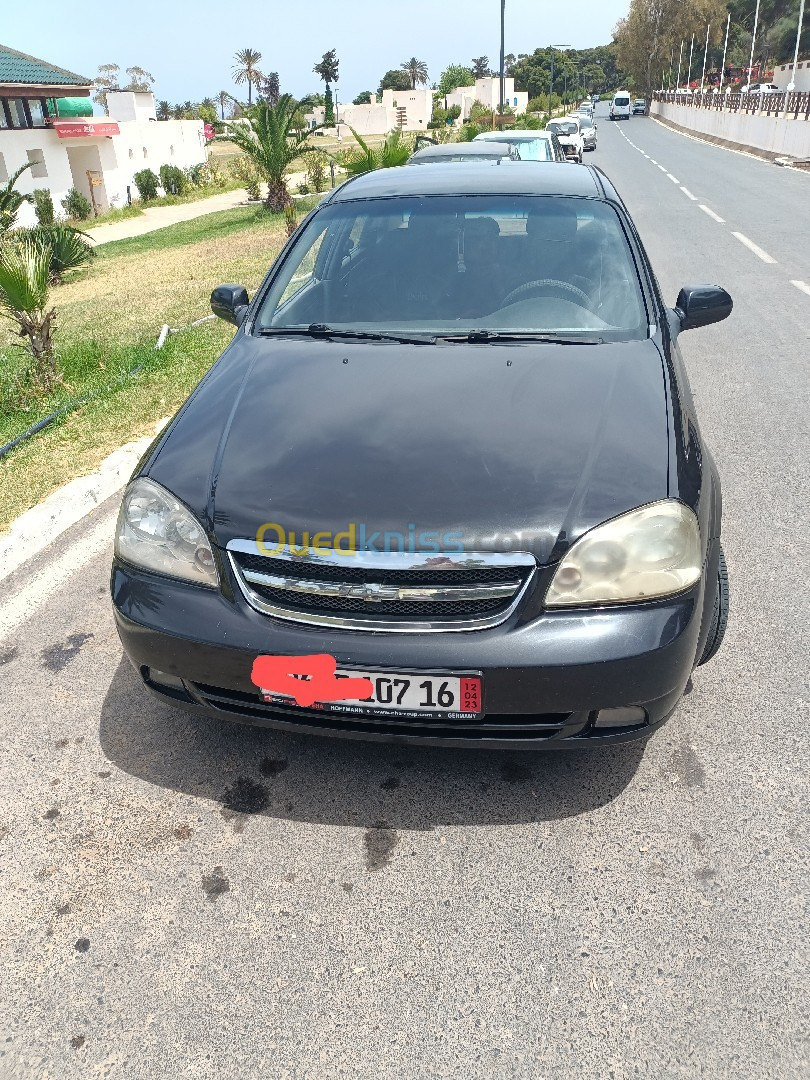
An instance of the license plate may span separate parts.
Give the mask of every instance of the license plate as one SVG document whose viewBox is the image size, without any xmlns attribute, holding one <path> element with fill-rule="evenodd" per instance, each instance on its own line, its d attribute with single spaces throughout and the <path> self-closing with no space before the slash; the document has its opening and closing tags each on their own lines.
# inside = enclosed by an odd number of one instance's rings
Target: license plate
<svg viewBox="0 0 810 1080">
<path fill-rule="evenodd" d="M 349 698 L 339 701 L 317 702 L 308 708 L 315 710 L 353 715 L 369 714 L 398 717 L 403 719 L 430 716 L 453 720 L 471 719 L 482 714 L 482 680 L 480 675 L 453 675 L 418 672 L 400 673 L 337 668 L 335 678 L 366 678 L 372 683 L 373 695 L 366 699 Z M 296 707 L 292 697 L 261 689 L 262 699 L 268 703 Z"/>
</svg>

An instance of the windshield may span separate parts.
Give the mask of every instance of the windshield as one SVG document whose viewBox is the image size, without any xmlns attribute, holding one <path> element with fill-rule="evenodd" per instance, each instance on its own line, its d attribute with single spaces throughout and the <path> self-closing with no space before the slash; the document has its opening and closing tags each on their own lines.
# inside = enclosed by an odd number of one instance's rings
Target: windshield
<svg viewBox="0 0 810 1080">
<path fill-rule="evenodd" d="M 551 131 L 559 135 L 575 134 L 577 130 L 577 123 L 570 121 L 556 121 L 547 124 L 547 130 Z"/>
<path fill-rule="evenodd" d="M 543 138 L 522 138 L 518 137 L 513 140 L 513 145 L 516 146 L 520 159 L 524 161 L 553 161 L 554 159 L 552 146 L 549 139 Z"/>
<path fill-rule="evenodd" d="M 254 330 L 268 332 L 308 328 L 431 336 L 483 329 L 500 332 L 554 332 L 623 340 L 647 336 L 645 311 L 633 258 L 617 213 L 611 206 L 591 199 L 524 195 L 439 196 L 368 199 L 335 204 L 316 212 L 277 272 L 258 312 Z"/>
<path fill-rule="evenodd" d="M 628 106 L 630 102 L 629 97 L 621 97 L 617 96 L 614 100 L 614 104 L 621 107 Z"/>
</svg>

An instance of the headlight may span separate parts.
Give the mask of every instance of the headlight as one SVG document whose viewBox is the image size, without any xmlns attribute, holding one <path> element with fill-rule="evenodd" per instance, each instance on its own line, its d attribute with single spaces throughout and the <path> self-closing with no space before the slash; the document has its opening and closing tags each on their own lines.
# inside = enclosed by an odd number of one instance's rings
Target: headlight
<svg viewBox="0 0 810 1080">
<path fill-rule="evenodd" d="M 676 500 L 664 500 L 634 510 L 594 528 L 577 541 L 560 562 L 546 595 L 546 607 L 636 602 L 677 593 L 693 585 L 701 576 L 701 548 L 699 527 L 694 511 Z"/>
<path fill-rule="evenodd" d="M 124 495 L 118 519 L 115 540 L 115 552 L 121 558 L 132 564 L 160 573 L 210 587 L 218 587 L 218 575 L 212 551 L 205 532 L 192 513 L 168 491 L 151 480 L 139 478 L 132 483 Z"/>
</svg>

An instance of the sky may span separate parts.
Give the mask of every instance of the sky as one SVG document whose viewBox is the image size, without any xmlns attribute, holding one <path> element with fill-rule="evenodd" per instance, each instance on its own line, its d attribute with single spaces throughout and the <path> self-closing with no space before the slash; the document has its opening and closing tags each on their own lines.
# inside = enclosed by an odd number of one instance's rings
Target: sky
<svg viewBox="0 0 810 1080">
<path fill-rule="evenodd" d="M 155 75 L 155 97 L 173 102 L 213 97 L 221 88 L 246 99 L 246 93 L 232 85 L 233 53 L 247 46 L 262 52 L 261 71 L 278 71 L 282 90 L 298 97 L 324 88 L 311 69 L 325 51 L 336 48 L 340 62 L 339 101 L 348 101 L 364 90 L 375 90 L 384 72 L 415 56 L 427 63 L 431 82 L 437 82 L 442 69 L 452 62 L 468 62 L 473 56 L 488 55 L 492 68 L 498 67 L 500 0 L 467 0 L 441 3 L 436 0 L 408 0 L 408 4 L 387 4 L 382 0 L 307 0 L 299 5 L 277 0 L 229 5 L 217 0 L 139 0 L 125 8 L 81 0 L 37 0 L 35 19 L 26 4 L 5 4 L 0 27 L 1 43 L 92 79 L 101 63 L 119 63 L 121 70 L 137 64 Z M 530 52 L 550 44 L 582 48 L 609 43 L 615 23 L 626 14 L 630 0 L 506 0 L 506 53 Z"/>
</svg>

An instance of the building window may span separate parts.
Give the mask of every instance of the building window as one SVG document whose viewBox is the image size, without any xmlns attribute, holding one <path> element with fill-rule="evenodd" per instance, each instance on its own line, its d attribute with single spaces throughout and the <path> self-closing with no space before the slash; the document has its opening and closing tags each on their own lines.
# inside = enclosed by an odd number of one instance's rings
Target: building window
<svg viewBox="0 0 810 1080">
<path fill-rule="evenodd" d="M 5 129 L 9 127 L 9 120 L 6 111 L 4 101 L 0 98 L 0 129 Z"/>
<path fill-rule="evenodd" d="M 27 103 L 30 120 L 30 126 L 34 128 L 41 128 L 47 126 L 47 118 L 44 103 L 41 99 L 28 99 Z"/>
<path fill-rule="evenodd" d="M 4 182 L 8 180 L 8 172 L 5 163 L 4 155 L 0 153 L 0 182 Z"/>
<path fill-rule="evenodd" d="M 128 152 L 128 155 L 130 159 L 134 159 L 134 151 L 131 147 Z"/>
<path fill-rule="evenodd" d="M 175 152 L 173 144 L 172 146 L 171 144 L 169 148 L 170 152 L 170 156 L 174 156 Z"/>
<path fill-rule="evenodd" d="M 10 118 L 10 126 L 14 128 L 25 128 L 29 126 L 27 121 L 23 99 L 17 98 L 9 98 L 6 102 Z"/>
<path fill-rule="evenodd" d="M 26 151 L 29 162 L 31 162 L 33 167 L 30 171 L 30 175 L 34 178 L 46 178 L 48 174 L 44 161 L 43 151 L 40 149 L 30 149 Z"/>
<path fill-rule="evenodd" d="M 148 155 L 147 148 L 143 146 L 142 151 L 144 160 L 145 159 L 147 159 Z"/>
</svg>

